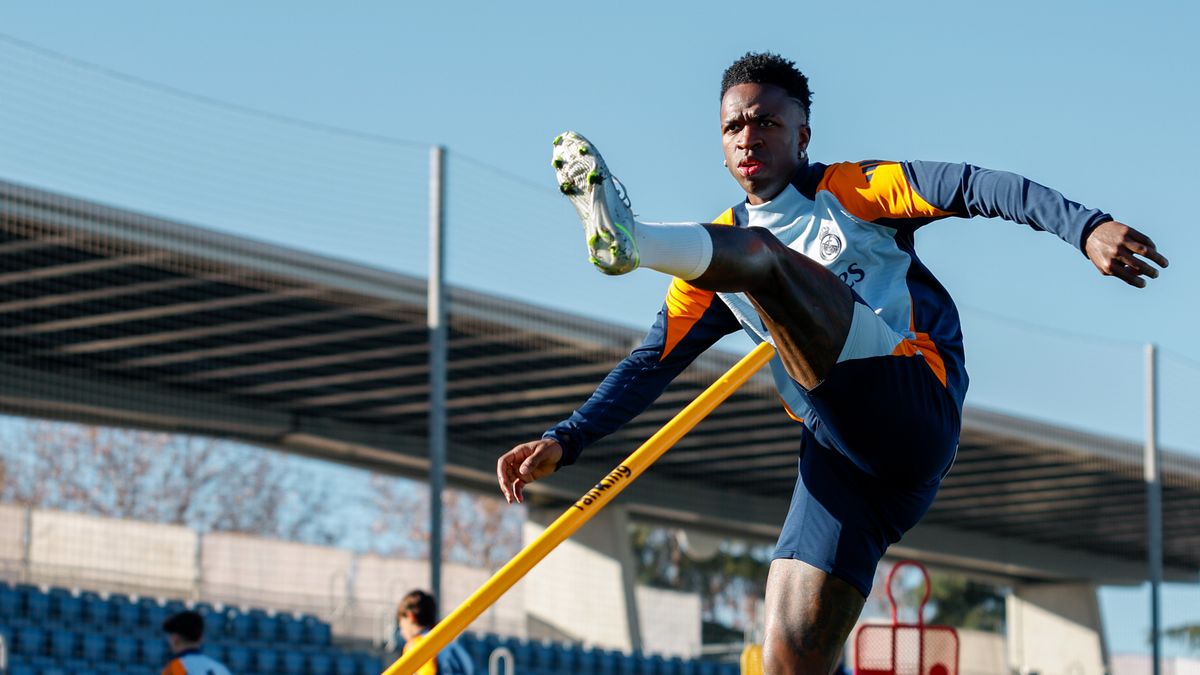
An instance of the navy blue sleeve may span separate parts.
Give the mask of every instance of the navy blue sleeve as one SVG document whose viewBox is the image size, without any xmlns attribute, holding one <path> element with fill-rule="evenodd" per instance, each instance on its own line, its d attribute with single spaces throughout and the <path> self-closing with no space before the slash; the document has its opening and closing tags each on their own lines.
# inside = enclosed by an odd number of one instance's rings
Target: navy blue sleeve
<svg viewBox="0 0 1200 675">
<path fill-rule="evenodd" d="M 675 378 L 702 353 L 724 336 L 739 329 L 740 324 L 725 304 L 714 296 L 712 304 L 664 358 L 669 312 L 665 304 L 658 314 L 656 321 L 640 346 L 635 349 L 612 370 L 587 401 L 568 418 L 546 431 L 542 437 L 557 440 L 564 449 L 560 467 L 574 464 L 584 448 L 618 429 L 649 407 Z"/>
<path fill-rule="evenodd" d="M 1014 173 L 992 170 L 962 163 L 913 161 L 902 163 L 906 176 L 914 190 L 934 207 L 961 217 L 998 217 L 1028 225 L 1036 230 L 1052 232 L 1082 252 L 1087 238 L 1097 225 L 1113 219 L 1108 213 L 1086 207 L 1065 197 L 1059 192 Z"/>
</svg>

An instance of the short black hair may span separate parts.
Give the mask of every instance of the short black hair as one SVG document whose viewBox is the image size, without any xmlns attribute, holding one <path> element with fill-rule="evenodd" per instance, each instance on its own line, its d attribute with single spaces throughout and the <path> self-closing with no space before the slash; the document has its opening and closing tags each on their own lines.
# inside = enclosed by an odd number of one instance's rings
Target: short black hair
<svg viewBox="0 0 1200 675">
<path fill-rule="evenodd" d="M 721 93 L 722 100 L 729 88 L 743 84 L 768 84 L 780 87 L 786 91 L 789 97 L 796 99 L 800 104 L 804 112 L 806 121 L 810 118 L 811 94 L 807 77 L 796 67 L 794 62 L 771 52 L 748 52 L 727 68 L 722 76 Z"/>
<path fill-rule="evenodd" d="M 423 627 L 431 627 L 437 622 L 437 606 L 436 599 L 430 594 L 422 590 L 417 589 L 410 592 L 402 599 L 398 611 L 399 616 L 413 611 L 415 623 Z"/>
<path fill-rule="evenodd" d="M 166 633 L 179 635 L 183 639 L 189 642 L 199 642 L 203 637 L 205 628 L 203 616 L 196 611 L 187 610 L 172 615 L 163 622 L 162 629 Z"/>
</svg>

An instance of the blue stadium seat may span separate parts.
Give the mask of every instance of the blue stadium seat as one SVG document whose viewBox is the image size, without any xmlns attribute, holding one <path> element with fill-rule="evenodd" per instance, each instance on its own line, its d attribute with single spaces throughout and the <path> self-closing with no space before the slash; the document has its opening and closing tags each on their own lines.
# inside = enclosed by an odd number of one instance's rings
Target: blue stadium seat
<svg viewBox="0 0 1200 675">
<path fill-rule="evenodd" d="M 22 594 L 6 584 L 0 588 L 0 619 L 9 620 L 16 619 L 24 614 L 22 603 Z"/>
<path fill-rule="evenodd" d="M 703 660 L 699 662 L 699 669 L 698 671 L 699 675 L 717 675 L 718 671 L 718 663 L 711 661 Z"/>
<path fill-rule="evenodd" d="M 664 659 L 660 672 L 663 675 L 681 675 L 682 660 L 677 655 L 666 659 Z"/>
<path fill-rule="evenodd" d="M 42 668 L 40 670 L 41 675 L 70 675 L 68 671 L 64 668 L 56 665 L 53 666 Z"/>
<path fill-rule="evenodd" d="M 335 675 L 358 675 L 358 662 L 354 655 L 347 653 L 340 653 L 334 661 L 334 671 Z"/>
<path fill-rule="evenodd" d="M 111 644 L 111 652 L 114 660 L 119 663 L 124 664 L 132 664 L 137 662 L 137 658 L 138 646 L 136 638 L 129 635 L 118 634 L 112 637 Z"/>
<path fill-rule="evenodd" d="M 38 623 L 43 623 L 49 620 L 50 616 L 50 597 L 35 586 L 22 585 L 17 589 L 24 594 L 24 598 L 25 616 L 31 620 Z"/>
<path fill-rule="evenodd" d="M 140 622 L 140 608 L 128 597 L 122 594 L 114 594 L 109 597 L 110 613 L 111 619 L 120 627 L 131 630 L 137 628 Z"/>
<path fill-rule="evenodd" d="M 257 672 L 266 675 L 273 675 L 278 672 L 279 662 L 279 655 L 276 650 L 268 647 L 261 647 L 253 650 L 253 661 Z"/>
<path fill-rule="evenodd" d="M 37 669 L 31 664 L 23 662 L 14 662 L 9 666 L 8 675 L 38 675 Z"/>
<path fill-rule="evenodd" d="M 309 615 L 304 617 L 303 621 L 305 628 L 305 641 L 308 645 L 319 647 L 328 646 L 331 641 L 331 629 L 329 624 L 314 616 Z"/>
<path fill-rule="evenodd" d="M 463 648 L 467 651 L 478 669 L 480 663 L 486 663 L 486 647 L 478 635 L 470 632 L 464 632 L 459 638 L 459 642 Z"/>
<path fill-rule="evenodd" d="M 64 628 L 57 628 L 49 632 L 50 654 L 56 658 L 61 659 L 73 658 L 76 654 L 78 639 L 77 634 Z"/>
<path fill-rule="evenodd" d="M 251 653 L 248 648 L 240 645 L 230 645 L 227 650 L 225 664 L 233 673 L 244 673 L 249 672 L 251 661 Z"/>
<path fill-rule="evenodd" d="M 253 621 L 252 617 L 235 609 L 231 609 L 226 614 L 226 633 L 229 638 L 236 641 L 245 642 L 251 639 L 253 627 Z"/>
<path fill-rule="evenodd" d="M 223 663 L 226 661 L 227 646 L 219 642 L 211 642 L 205 641 L 203 648 L 203 652 L 212 658 Z"/>
<path fill-rule="evenodd" d="M 84 633 L 81 641 L 82 645 L 82 655 L 84 659 L 95 663 L 102 662 L 107 660 L 107 638 L 104 634 L 95 632 Z"/>
<path fill-rule="evenodd" d="M 14 652 L 23 656 L 32 657 L 40 655 L 45 652 L 46 644 L 46 634 L 44 630 L 35 626 L 24 626 L 17 629 L 14 636 L 15 639 Z"/>
<path fill-rule="evenodd" d="M 301 675 L 305 672 L 306 660 L 306 654 L 296 646 L 292 646 L 283 650 L 279 660 L 280 662 L 280 672 L 290 675 Z"/>
<path fill-rule="evenodd" d="M 56 617 L 58 621 L 70 625 L 77 625 L 83 621 L 83 602 L 80 597 L 68 594 L 66 595 L 52 596 L 51 610 L 51 614 Z"/>
<path fill-rule="evenodd" d="M 271 615 L 260 609 L 254 609 L 249 614 L 252 620 L 252 633 L 253 639 L 268 642 L 274 642 L 278 640 L 279 634 L 279 621 L 275 615 Z"/>
<path fill-rule="evenodd" d="M 662 669 L 663 659 L 661 655 L 653 654 L 644 657 L 639 665 L 639 675 L 659 675 Z"/>
<path fill-rule="evenodd" d="M 169 648 L 164 638 L 160 636 L 151 637 L 147 636 L 140 640 L 140 644 L 141 662 L 145 665 L 161 668 L 165 666 L 169 659 Z"/>
<path fill-rule="evenodd" d="M 578 644 L 568 644 L 566 645 L 558 645 L 557 656 L 558 657 L 557 668 L 563 672 L 568 673 L 573 673 L 581 671 L 580 664 L 581 658 L 583 651 Z"/>
<path fill-rule="evenodd" d="M 142 624 L 154 630 L 160 629 L 163 623 L 170 614 L 169 610 L 164 606 L 153 599 L 146 598 L 139 602 L 142 614 Z"/>
<path fill-rule="evenodd" d="M 302 621 L 293 615 L 289 614 L 284 614 L 277 617 L 279 625 L 279 634 L 282 640 L 288 643 L 295 644 L 301 644 L 304 640 L 305 627 Z"/>
<path fill-rule="evenodd" d="M 81 598 L 83 613 L 83 621 L 98 626 L 106 626 L 110 623 L 111 617 L 111 606 L 109 602 L 101 598 L 98 594 L 92 593 L 83 593 Z"/>
<path fill-rule="evenodd" d="M 724 663 L 719 666 L 718 671 L 719 675 L 740 675 L 740 665 L 736 663 Z"/>
<path fill-rule="evenodd" d="M 594 650 L 590 649 L 579 649 L 575 660 L 576 666 L 571 670 L 574 672 L 584 673 L 591 675 L 597 672 L 599 657 L 598 653 Z M 564 654 L 567 653 L 565 649 Z"/>
<path fill-rule="evenodd" d="M 368 654 L 363 654 L 359 659 L 359 675 L 378 675 L 384 670 L 384 665 L 381 659 Z"/>
<path fill-rule="evenodd" d="M 216 640 L 220 640 L 227 636 L 227 617 L 224 611 L 216 610 L 206 603 L 200 603 L 194 609 L 204 618 L 206 635 L 209 639 Z"/>
<path fill-rule="evenodd" d="M 316 651 L 308 654 L 307 662 L 308 666 L 308 672 L 314 675 L 326 675 L 331 672 L 332 662 L 332 656 L 330 652 L 322 651 Z"/>
<path fill-rule="evenodd" d="M 689 659 L 684 659 L 681 663 L 681 669 L 680 671 L 681 675 L 700 675 L 700 661 Z"/>
<path fill-rule="evenodd" d="M 73 675 L 97 675 L 93 664 L 85 660 L 79 659 L 69 659 L 62 662 L 62 665 L 67 672 Z"/>
<path fill-rule="evenodd" d="M 597 664 L 596 671 L 602 675 L 617 675 L 620 653 L 614 651 L 598 650 L 597 655 Z"/>
</svg>

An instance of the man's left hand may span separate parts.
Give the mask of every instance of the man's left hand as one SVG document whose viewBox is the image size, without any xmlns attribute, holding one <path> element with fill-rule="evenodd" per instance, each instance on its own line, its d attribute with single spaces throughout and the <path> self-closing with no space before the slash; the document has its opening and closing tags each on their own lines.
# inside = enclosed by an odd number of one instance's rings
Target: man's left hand
<svg viewBox="0 0 1200 675">
<path fill-rule="evenodd" d="M 1158 277 L 1160 271 L 1146 261 L 1148 260 L 1163 268 L 1168 266 L 1168 260 L 1159 253 L 1151 239 L 1135 229 L 1119 221 L 1107 221 L 1097 226 L 1091 233 L 1085 243 L 1086 255 L 1101 273 L 1107 276 L 1114 276 L 1135 287 L 1144 288 L 1147 283 L 1143 276 L 1153 279 Z"/>
</svg>

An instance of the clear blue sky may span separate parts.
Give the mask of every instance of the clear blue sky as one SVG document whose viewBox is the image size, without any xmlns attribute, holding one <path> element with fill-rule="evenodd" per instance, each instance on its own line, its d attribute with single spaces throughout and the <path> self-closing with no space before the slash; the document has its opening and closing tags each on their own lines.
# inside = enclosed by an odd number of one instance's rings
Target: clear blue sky
<svg viewBox="0 0 1200 675">
<path fill-rule="evenodd" d="M 637 326 L 647 325 L 660 304 L 665 280 L 650 272 L 615 280 L 594 273 L 585 262 L 572 210 L 553 197 L 548 140 L 563 128 L 577 128 L 595 141 L 629 189 L 637 212 L 651 220 L 704 220 L 742 196 L 721 165 L 717 121 L 718 75 L 729 62 L 747 50 L 774 50 L 796 60 L 811 78 L 814 96 L 810 155 L 823 162 L 873 158 L 963 161 L 1017 171 L 1148 232 L 1173 265 L 1143 292 L 1099 276 L 1083 256 L 1053 237 L 1000 221 L 943 222 L 922 230 L 917 249 L 961 305 L 973 382 L 970 403 L 1136 439 L 1143 428 L 1140 343 L 1153 341 L 1165 348 L 1163 438 L 1173 448 L 1200 449 L 1195 390 L 1200 381 L 1196 292 L 1200 290 L 1200 229 L 1193 224 L 1190 164 L 1200 153 L 1193 117 L 1200 101 L 1194 33 L 1200 9 L 1185 2 L 1096 3 L 1013 0 L 1003 3 L 754 3 L 666 2 L 629 5 L 581 3 L 35 2 L 0 3 L 0 33 L 98 66 L 238 106 L 413 142 L 413 147 L 261 133 L 232 113 L 133 86 L 124 100 L 139 100 L 139 110 L 88 107 L 121 87 L 98 73 L 79 72 L 8 45 L 10 78 L 33 72 L 18 91 L 0 92 L 0 112 L 21 117 L 0 136 L 0 175 L 178 217 L 357 259 L 423 274 L 424 143 L 451 148 L 451 281 Z M 330 231 L 315 214 L 309 225 L 284 225 L 314 196 L 304 166 L 327 167 L 334 197 L 353 204 L 386 157 L 405 157 L 395 177 L 396 206 L 418 215 L 389 232 L 389 204 L 361 207 L 362 228 Z M 1140 648 L 1144 641 L 1135 603 L 1111 614 L 1123 623 L 1110 634 L 1114 651 Z M 219 174 L 252 176 L 227 189 L 230 207 L 220 214 L 196 205 Z M 69 142 L 69 129 L 103 124 L 112 134 L 87 153 Z M 226 167 L 215 153 L 225 144 L 259 151 L 266 169 L 248 158 Z M 177 142 L 170 128 L 147 131 L 153 110 L 178 111 Z M 247 215 L 268 206 L 281 217 L 275 229 L 254 230 Z M 34 116 L 14 100 L 45 87 L 51 90 Z M 169 171 L 200 171 L 188 157 L 201 154 L 214 163 L 196 180 Z M 303 161 L 270 164 L 283 145 L 303 154 Z M 291 189 L 267 185 L 273 172 L 293 182 Z"/>
</svg>

